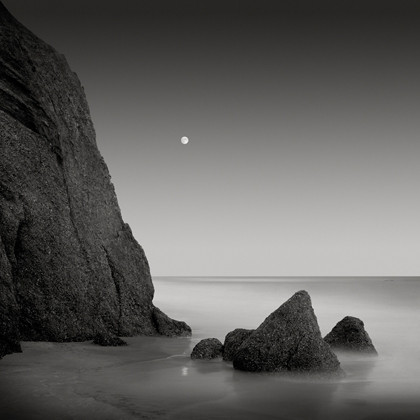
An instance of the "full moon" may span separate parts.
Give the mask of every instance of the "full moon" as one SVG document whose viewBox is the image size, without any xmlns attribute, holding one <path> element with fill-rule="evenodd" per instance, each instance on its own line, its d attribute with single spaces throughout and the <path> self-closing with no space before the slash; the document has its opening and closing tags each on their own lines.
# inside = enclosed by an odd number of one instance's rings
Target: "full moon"
<svg viewBox="0 0 420 420">
<path fill-rule="evenodd" d="M 189 140 L 189 138 L 185 136 L 184 135 L 181 139 L 181 143 L 184 145 L 188 144 Z"/>
</svg>

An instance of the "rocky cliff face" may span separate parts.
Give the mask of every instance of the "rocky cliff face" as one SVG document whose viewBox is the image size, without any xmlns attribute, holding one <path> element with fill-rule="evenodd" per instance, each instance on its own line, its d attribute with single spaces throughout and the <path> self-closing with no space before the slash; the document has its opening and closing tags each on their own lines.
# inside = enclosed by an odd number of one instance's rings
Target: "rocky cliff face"
<svg viewBox="0 0 420 420">
<path fill-rule="evenodd" d="M 121 335 L 152 334 L 159 332 L 153 314 L 155 310 L 152 301 L 154 292 L 147 260 L 141 247 L 134 238 L 128 225 L 123 222 L 107 167 L 97 148 L 94 131 L 83 89 L 75 73 L 71 71 L 64 57 L 21 25 L 0 2 L 0 344 L 0 352 L 8 353 L 7 346 L 16 339 L 64 341 L 89 339 L 98 333 L 105 332 Z"/>
</svg>

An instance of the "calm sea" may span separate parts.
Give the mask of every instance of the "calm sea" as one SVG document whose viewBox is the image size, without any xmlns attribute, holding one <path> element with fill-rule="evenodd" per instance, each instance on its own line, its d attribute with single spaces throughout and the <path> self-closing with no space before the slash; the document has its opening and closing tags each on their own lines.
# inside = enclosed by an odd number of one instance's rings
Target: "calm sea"
<svg viewBox="0 0 420 420">
<path fill-rule="evenodd" d="M 310 418 L 387 419 L 420 419 L 420 278 L 397 277 L 341 278 L 219 278 L 165 278 L 154 278 L 156 292 L 154 303 L 173 318 L 184 320 L 193 328 L 193 336 L 187 354 L 201 338 L 216 337 L 223 341 L 226 334 L 236 328 L 255 328 L 271 313 L 296 292 L 303 289 L 309 292 L 322 334 L 327 334 L 337 322 L 347 315 L 361 318 L 378 352 L 380 357 L 339 355 L 340 362 L 347 375 L 344 379 L 334 381 L 318 379 L 307 381 L 285 378 L 280 375 L 254 374 L 234 371 L 229 364 L 221 362 L 201 362 L 189 361 L 185 363 L 184 374 L 195 382 L 196 392 L 202 387 L 202 394 L 209 394 L 209 401 L 181 410 L 170 418 L 197 418 L 201 411 L 200 418 L 280 418 L 291 419 Z M 211 395 L 217 394 L 216 388 L 225 390 L 227 396 L 211 401 Z"/>
</svg>

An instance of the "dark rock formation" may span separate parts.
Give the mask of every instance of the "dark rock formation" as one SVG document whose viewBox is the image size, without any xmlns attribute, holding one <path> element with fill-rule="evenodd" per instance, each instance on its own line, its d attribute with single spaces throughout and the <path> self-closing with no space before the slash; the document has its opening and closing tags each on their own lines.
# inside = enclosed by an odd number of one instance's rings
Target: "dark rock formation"
<svg viewBox="0 0 420 420">
<path fill-rule="evenodd" d="M 332 329 L 330 333 L 325 336 L 324 340 L 334 349 L 339 350 L 360 352 L 374 354 L 378 354 L 368 334 L 365 330 L 363 321 L 355 317 L 346 316 Z"/>
<path fill-rule="evenodd" d="M 75 73 L 71 71 L 64 57 L 42 41 L 14 19 L 0 1 L 0 344 L 14 339 L 63 341 L 92 339 L 99 332 L 128 336 L 136 334 L 157 334 L 152 301 L 154 293 L 148 263 L 142 248 L 135 240 L 128 225 L 123 222 L 114 190 L 107 167 L 97 148 L 94 131 L 83 89 Z M 180 325 L 174 324 L 173 331 L 177 331 Z"/>
<path fill-rule="evenodd" d="M 98 345 L 105 346 L 115 346 L 113 347 L 120 346 L 126 346 L 127 344 L 128 343 L 117 336 L 109 334 L 98 333 L 95 337 L 93 341 L 93 343 Z"/>
<path fill-rule="evenodd" d="M 235 354 L 241 345 L 250 335 L 254 330 L 238 328 L 228 333 L 225 338 L 223 349 L 223 360 L 228 361 L 232 361 Z"/>
<path fill-rule="evenodd" d="M 174 320 L 170 318 L 159 309 L 160 308 L 155 307 L 152 314 L 153 320 L 155 327 L 159 334 L 164 335 L 169 337 L 180 336 L 191 336 L 191 329 L 185 322 L 181 321 Z"/>
<path fill-rule="evenodd" d="M 341 372 L 340 364 L 335 355 L 331 350 L 328 344 L 322 339 L 317 320 L 312 307 L 309 294 L 305 291 L 299 291 L 270 315 L 266 319 L 240 346 L 233 359 L 234 368 L 247 371 L 290 371 L 313 372 Z"/>
<path fill-rule="evenodd" d="M 208 338 L 200 341 L 193 349 L 191 356 L 192 359 L 208 359 L 208 360 L 217 358 L 222 357 L 223 347 L 222 343 L 216 338 Z"/>
</svg>

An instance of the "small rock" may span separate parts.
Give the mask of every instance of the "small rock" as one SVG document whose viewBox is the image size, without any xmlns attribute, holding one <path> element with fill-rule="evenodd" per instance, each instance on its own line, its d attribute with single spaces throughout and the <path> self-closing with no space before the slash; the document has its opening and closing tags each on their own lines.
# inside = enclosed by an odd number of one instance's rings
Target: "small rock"
<svg viewBox="0 0 420 420">
<path fill-rule="evenodd" d="M 356 317 L 346 316 L 332 329 L 330 333 L 325 336 L 324 340 L 334 349 L 339 350 L 377 354 L 377 352 L 369 336 L 364 327 L 363 321 Z"/>
<path fill-rule="evenodd" d="M 206 359 L 210 360 L 215 358 L 222 357 L 223 349 L 223 344 L 216 338 L 208 338 L 200 341 L 194 348 L 191 354 L 191 359 Z"/>
<path fill-rule="evenodd" d="M 254 330 L 248 329 L 244 329 L 238 328 L 228 333 L 225 338 L 223 352 L 223 360 L 228 361 L 232 361 L 235 354 L 244 340 L 246 340 Z"/>
<path fill-rule="evenodd" d="M 93 341 L 93 343 L 98 345 L 105 346 L 126 346 L 128 342 L 126 342 L 117 336 L 106 334 L 98 333 L 95 337 Z"/>
<path fill-rule="evenodd" d="M 181 321 L 174 320 L 170 318 L 159 309 L 160 308 L 155 307 L 152 314 L 153 323 L 155 326 L 158 333 L 162 335 L 170 337 L 181 336 L 191 336 L 191 329 L 185 322 Z"/>
<path fill-rule="evenodd" d="M 245 339 L 234 356 L 233 361 L 234 368 L 246 371 L 259 372 L 263 371 L 267 372 L 284 371 L 311 372 L 342 374 L 339 361 L 328 345 L 322 338 L 315 314 L 313 310 L 309 294 L 305 291 L 299 291 L 270 315 L 266 319 L 249 337 Z"/>
<path fill-rule="evenodd" d="M 10 354 L 17 353 L 21 353 L 22 349 L 19 341 L 9 338 L 10 339 L 1 340 L 0 343 L 0 359 L 4 356 Z"/>
</svg>

